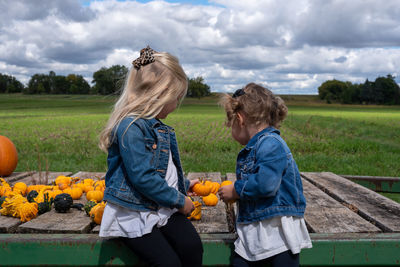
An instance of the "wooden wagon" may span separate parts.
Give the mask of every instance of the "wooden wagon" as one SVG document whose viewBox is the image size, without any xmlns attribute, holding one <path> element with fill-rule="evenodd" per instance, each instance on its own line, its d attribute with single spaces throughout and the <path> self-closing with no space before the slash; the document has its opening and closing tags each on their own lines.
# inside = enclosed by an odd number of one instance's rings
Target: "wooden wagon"
<svg viewBox="0 0 400 267">
<path fill-rule="evenodd" d="M 400 205 L 374 191 L 383 191 L 400 193 L 400 178 L 389 178 L 342 176 L 327 172 L 317 173 L 303 173 L 302 177 L 307 206 L 305 217 L 314 248 L 302 250 L 300 258 L 301 266 L 393 266 L 400 265 Z M 73 209 L 64 215 L 51 210 L 24 224 L 18 218 L 0 216 L 0 265 L 63 265 L 68 266 L 84 265 L 88 266 L 111 265 L 141 265 L 140 261 L 117 239 L 102 239 L 98 237 L 99 226 L 94 225 L 84 212 Z M 235 205 L 225 205 L 221 200 L 215 207 L 202 207 L 202 220 L 192 222 L 202 238 L 204 250 L 203 262 L 205 266 L 229 266 L 235 238 L 234 223 Z M 13 174 L 5 179 L 11 184 L 20 181 L 30 184 L 33 180 L 46 175 L 50 184 L 57 176 L 62 175 L 85 178 L 104 178 L 104 173 L 80 172 L 74 174 L 70 172 L 51 172 L 46 174 L 37 172 L 24 172 Z M 224 176 L 217 172 L 211 173 L 188 173 L 188 179 L 204 177 L 220 182 L 226 179 L 235 180 L 235 174 L 229 173 Z M 81 202 L 86 202 L 83 196 Z"/>
</svg>

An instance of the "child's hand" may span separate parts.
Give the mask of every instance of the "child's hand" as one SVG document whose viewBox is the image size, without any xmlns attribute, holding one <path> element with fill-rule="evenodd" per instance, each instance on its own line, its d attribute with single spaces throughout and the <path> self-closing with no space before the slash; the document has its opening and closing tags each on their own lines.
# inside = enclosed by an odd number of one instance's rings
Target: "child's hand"
<svg viewBox="0 0 400 267">
<path fill-rule="evenodd" d="M 188 196 L 194 196 L 198 195 L 196 193 L 192 191 L 192 189 L 195 184 L 199 183 L 199 179 L 192 179 L 194 180 L 190 180 L 189 192 L 188 190 L 187 194 L 188 192 Z"/>
<path fill-rule="evenodd" d="M 193 203 L 191 199 L 189 197 L 185 197 L 185 202 L 184 207 L 180 208 L 178 211 L 186 216 L 191 214 L 191 213 L 194 209 L 195 208 Z"/>
<path fill-rule="evenodd" d="M 240 198 L 236 191 L 234 187 L 234 184 L 230 184 L 222 187 L 218 190 L 218 194 L 221 200 L 222 200 L 225 202 L 232 202 Z"/>
</svg>

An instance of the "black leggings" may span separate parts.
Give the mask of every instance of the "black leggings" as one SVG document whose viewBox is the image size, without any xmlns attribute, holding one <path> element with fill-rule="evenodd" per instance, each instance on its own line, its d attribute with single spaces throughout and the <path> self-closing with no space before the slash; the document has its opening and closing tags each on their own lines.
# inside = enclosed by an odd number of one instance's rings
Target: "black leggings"
<svg viewBox="0 0 400 267">
<path fill-rule="evenodd" d="M 135 254 L 141 258 L 151 266 L 192 267 L 202 266 L 202 259 L 203 249 L 200 237 L 191 222 L 182 214 L 177 212 L 169 218 L 168 222 L 165 226 L 158 228 L 156 225 L 153 229 L 152 232 L 141 237 L 135 238 L 121 238 L 124 242 Z"/>
<path fill-rule="evenodd" d="M 248 261 L 236 253 L 234 253 L 233 261 L 232 262 L 232 266 L 237 267 L 254 267 L 258 266 L 285 267 L 298 267 L 299 265 L 299 254 L 292 254 L 290 250 L 288 250 L 279 254 L 278 254 L 266 259 L 258 261 Z"/>
</svg>

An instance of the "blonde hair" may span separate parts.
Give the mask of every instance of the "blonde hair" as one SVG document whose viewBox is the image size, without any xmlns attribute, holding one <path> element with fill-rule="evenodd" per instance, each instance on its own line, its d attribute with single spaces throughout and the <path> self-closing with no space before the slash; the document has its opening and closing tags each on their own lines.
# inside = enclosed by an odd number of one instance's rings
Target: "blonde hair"
<svg viewBox="0 0 400 267">
<path fill-rule="evenodd" d="M 106 153 L 112 142 L 111 134 L 114 128 L 118 127 L 119 123 L 126 117 L 131 116 L 135 117 L 134 121 L 140 118 L 149 119 L 155 118 L 161 111 L 165 105 L 176 99 L 181 100 L 186 95 L 188 84 L 187 77 L 179 63 L 178 59 L 168 53 L 162 52 L 156 52 L 154 55 L 155 62 L 142 66 L 138 69 L 132 67 L 128 73 L 122 93 L 114 106 L 113 110 L 107 123 L 100 135 L 99 147 Z"/>
<path fill-rule="evenodd" d="M 275 96 L 270 90 L 254 83 L 249 83 L 243 88 L 244 94 L 234 97 L 225 93 L 221 98 L 220 103 L 224 108 L 227 114 L 226 123 L 227 127 L 232 127 L 232 126 L 237 118 L 237 113 L 243 113 L 246 119 L 246 124 L 258 126 L 261 124 L 265 123 L 269 126 L 279 128 L 281 123 L 286 117 L 288 110 L 283 100 L 279 96 Z"/>
</svg>

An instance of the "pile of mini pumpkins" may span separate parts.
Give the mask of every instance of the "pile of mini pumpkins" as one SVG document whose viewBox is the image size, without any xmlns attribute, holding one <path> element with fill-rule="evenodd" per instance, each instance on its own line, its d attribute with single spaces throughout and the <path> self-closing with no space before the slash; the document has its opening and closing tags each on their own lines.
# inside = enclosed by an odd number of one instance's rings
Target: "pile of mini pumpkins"
<svg viewBox="0 0 400 267">
<path fill-rule="evenodd" d="M 221 183 L 215 182 L 205 179 L 200 179 L 199 183 L 197 183 L 192 187 L 192 191 L 197 194 L 196 195 L 201 197 L 202 203 L 200 201 L 193 201 L 195 208 L 187 219 L 196 220 L 201 220 L 201 208 L 203 203 L 207 206 L 216 206 L 219 200 L 216 194 L 217 194 L 219 188 L 227 185 L 232 184 L 232 181 L 226 180 Z"/>
<path fill-rule="evenodd" d="M 0 215 L 11 216 L 20 218 L 22 222 L 26 222 L 46 212 L 50 211 L 53 205 L 56 212 L 63 213 L 68 212 L 71 208 L 75 208 L 79 210 L 85 210 L 95 223 L 100 224 L 105 205 L 103 198 L 105 186 L 105 180 L 82 179 L 76 177 L 58 176 L 52 185 L 27 185 L 22 182 L 17 182 L 14 186 L 10 186 L 3 178 L 0 178 Z M 84 205 L 80 203 L 73 203 L 73 200 L 80 200 L 84 192 L 88 203 Z"/>
</svg>

